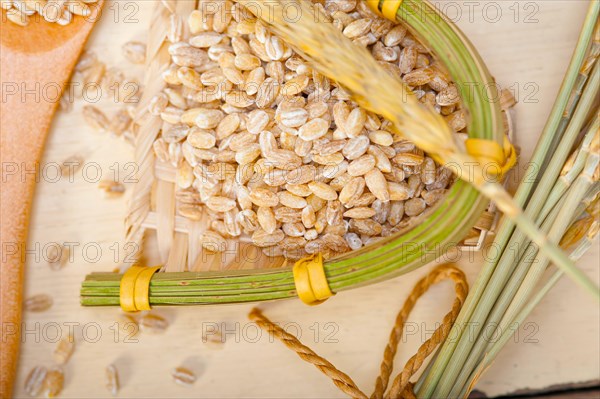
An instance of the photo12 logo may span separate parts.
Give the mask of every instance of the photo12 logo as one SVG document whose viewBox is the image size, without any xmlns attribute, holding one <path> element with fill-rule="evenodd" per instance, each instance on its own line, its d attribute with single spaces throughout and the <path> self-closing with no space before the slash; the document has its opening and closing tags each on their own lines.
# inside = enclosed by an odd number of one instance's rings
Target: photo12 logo
<svg viewBox="0 0 600 399">
<path fill-rule="evenodd" d="M 436 11 L 444 15 L 454 23 L 477 23 L 484 22 L 493 24 L 503 22 L 509 22 L 515 24 L 531 24 L 540 22 L 538 18 L 540 10 L 539 2 L 530 1 L 434 1 L 433 5 Z M 438 13 L 424 16 L 431 18 L 437 17 Z"/>
</svg>

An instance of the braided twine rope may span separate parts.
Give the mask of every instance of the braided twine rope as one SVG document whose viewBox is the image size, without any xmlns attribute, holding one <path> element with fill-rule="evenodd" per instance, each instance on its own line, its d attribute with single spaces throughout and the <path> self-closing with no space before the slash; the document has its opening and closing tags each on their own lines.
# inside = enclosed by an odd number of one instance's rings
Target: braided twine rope
<svg viewBox="0 0 600 399">
<path fill-rule="evenodd" d="M 421 367 L 426 359 L 449 334 L 468 293 L 468 285 L 464 273 L 454 265 L 444 264 L 436 268 L 416 284 L 398 314 L 383 355 L 383 359 L 380 366 L 380 374 L 376 379 L 374 393 L 369 397 L 373 399 L 392 398 L 400 398 L 409 399 L 415 397 L 410 379 Z M 400 373 L 388 384 L 393 371 L 393 364 L 399 342 L 402 336 L 404 326 L 412 310 L 421 296 L 426 293 L 431 286 L 446 280 L 454 281 L 455 288 L 455 299 L 450 310 L 444 317 L 442 323 L 435 331 L 431 337 L 420 346 L 416 354 L 409 359 Z M 296 338 L 268 319 L 258 308 L 253 308 L 248 317 L 261 328 L 272 334 L 289 348 L 297 353 L 302 360 L 312 364 L 328 377 L 343 392 L 353 398 L 369 398 L 366 394 L 359 389 L 351 377 L 339 370 L 330 362 L 303 344 Z"/>
</svg>

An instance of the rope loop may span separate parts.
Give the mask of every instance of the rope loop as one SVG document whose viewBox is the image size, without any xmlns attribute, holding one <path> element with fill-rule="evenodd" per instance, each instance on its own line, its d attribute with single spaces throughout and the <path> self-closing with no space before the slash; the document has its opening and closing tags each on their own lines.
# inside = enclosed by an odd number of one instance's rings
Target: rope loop
<svg viewBox="0 0 600 399">
<path fill-rule="evenodd" d="M 375 389 L 370 398 L 374 399 L 393 398 L 411 399 L 415 397 L 413 385 L 409 380 L 421 367 L 426 359 L 449 334 L 468 293 L 468 285 L 464 273 L 456 267 L 450 264 L 444 264 L 436 268 L 416 284 L 397 316 L 386 346 L 380 368 L 380 374 L 375 381 Z M 393 369 L 393 364 L 398 345 L 401 339 L 405 323 L 418 300 L 431 286 L 445 280 L 452 280 L 455 285 L 455 297 L 450 312 L 445 315 L 441 324 L 427 341 L 420 346 L 416 354 L 409 359 L 402 370 L 393 380 L 388 393 L 385 395 Z M 336 368 L 331 362 L 315 353 L 312 349 L 304 345 L 296 338 L 268 319 L 258 308 L 253 308 L 248 317 L 262 329 L 270 332 L 290 349 L 296 352 L 301 359 L 312 364 L 332 380 L 335 385 L 343 392 L 353 398 L 365 399 L 369 397 L 358 388 L 354 381 L 346 374 Z"/>
</svg>

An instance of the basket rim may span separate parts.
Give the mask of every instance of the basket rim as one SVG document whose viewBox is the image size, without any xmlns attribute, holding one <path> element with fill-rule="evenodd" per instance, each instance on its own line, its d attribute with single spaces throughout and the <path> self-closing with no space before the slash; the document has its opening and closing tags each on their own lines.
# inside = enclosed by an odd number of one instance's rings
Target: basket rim
<svg viewBox="0 0 600 399">
<path fill-rule="evenodd" d="M 489 201 L 469 184 L 457 179 L 449 189 L 445 196 L 419 224 L 410 230 L 400 232 L 372 244 L 324 262 L 325 274 L 332 290 L 337 292 L 389 279 L 413 270 L 428 263 L 441 255 L 440 249 L 458 244 L 488 205 Z M 455 24 L 427 1 L 418 2 L 404 1 L 398 11 L 397 16 L 419 40 L 430 48 L 432 53 L 448 71 L 459 92 L 463 106 L 468 115 L 467 132 L 469 137 L 495 140 L 501 144 L 504 132 L 499 102 L 489 100 L 498 98 L 495 83 L 483 61 L 471 43 Z M 232 270 L 201 272 L 164 272 L 155 274 L 150 285 L 150 303 L 154 305 L 176 304 L 173 298 L 177 297 L 177 304 L 205 304 L 251 302 L 288 298 L 296 296 L 291 265 L 268 269 Z M 87 276 L 81 287 L 81 301 L 83 305 L 119 305 L 118 283 L 114 297 L 115 284 L 120 280 L 120 273 L 94 273 Z M 182 292 L 170 292 L 168 296 L 160 290 L 161 285 L 177 280 Z M 474 82 L 486 89 L 466 92 Z M 106 287 L 101 293 L 91 292 L 90 287 Z M 437 38 L 430 42 L 423 40 L 424 36 Z M 185 291 L 185 298 L 178 296 Z"/>
</svg>

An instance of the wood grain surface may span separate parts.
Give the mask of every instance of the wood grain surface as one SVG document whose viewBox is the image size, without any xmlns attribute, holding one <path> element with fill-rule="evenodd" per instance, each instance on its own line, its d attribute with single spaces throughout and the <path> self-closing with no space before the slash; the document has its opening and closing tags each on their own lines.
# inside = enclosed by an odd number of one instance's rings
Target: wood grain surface
<svg viewBox="0 0 600 399">
<path fill-rule="evenodd" d="M 26 265 L 26 296 L 46 292 L 54 297 L 54 306 L 45 313 L 25 314 L 24 337 L 18 373 L 16 397 L 26 397 L 22 382 L 34 365 L 53 365 L 52 353 L 58 335 L 66 335 L 72 327 L 78 336 L 77 348 L 70 362 L 65 366 L 66 380 L 62 397 L 109 397 L 104 387 L 104 367 L 115 363 L 121 376 L 120 397 L 327 398 L 343 396 L 328 379 L 268 335 L 259 333 L 246 317 L 252 305 L 156 309 L 171 322 L 167 333 L 160 335 L 143 334 L 131 339 L 115 328 L 120 312 L 117 308 L 80 308 L 77 294 L 84 275 L 92 271 L 110 271 L 121 263 L 128 249 L 123 230 L 126 198 L 106 199 L 97 187 L 97 174 L 111 180 L 117 170 L 122 181 L 130 170 L 133 151 L 124 141 L 92 130 L 83 123 L 80 111 L 83 104 L 80 100 L 70 113 L 62 113 L 55 119 L 45 151 L 42 179 L 37 186 Z M 439 4 L 460 26 L 477 47 L 501 86 L 513 89 L 519 102 L 516 108 L 517 134 L 523 162 L 529 159 L 558 90 L 588 6 L 586 1 L 492 1 L 460 2 L 444 1 Z M 597 304 L 568 280 L 564 278 L 536 310 L 476 387 L 489 396 L 525 390 L 529 392 L 556 385 L 595 381 L 600 378 L 600 311 Z M 396 313 L 415 282 L 430 270 L 431 266 L 386 282 L 338 294 L 321 306 L 310 308 L 295 300 L 260 305 L 272 320 L 281 322 L 288 331 L 301 335 L 301 340 L 353 378 L 364 391 L 371 392 L 387 338 Z M 127 67 L 119 49 L 126 40 L 145 37 L 153 2 L 112 1 L 105 5 L 105 17 L 91 39 L 91 48 L 111 66 Z M 411 317 L 396 363 L 398 370 L 430 334 L 447 310 L 453 295 L 451 284 L 442 284 L 423 297 Z M 62 271 L 53 271 L 48 267 L 44 252 L 54 243 L 72 243 L 72 258 Z M 75 154 L 85 157 L 86 165 L 72 180 L 55 179 L 54 165 Z M 199 376 L 192 388 L 175 385 L 170 379 L 170 369 L 184 364 Z M 202 332 L 218 325 L 226 328 L 227 343 L 219 350 L 202 342 Z M 481 266 L 482 254 L 461 254 L 460 263 L 472 283 Z M 595 247 L 578 265 L 598 282 L 600 251 Z M 107 100 L 103 104 L 114 112 L 121 106 Z M 140 68 L 133 68 L 129 74 L 141 73 Z"/>
</svg>

